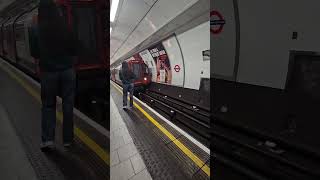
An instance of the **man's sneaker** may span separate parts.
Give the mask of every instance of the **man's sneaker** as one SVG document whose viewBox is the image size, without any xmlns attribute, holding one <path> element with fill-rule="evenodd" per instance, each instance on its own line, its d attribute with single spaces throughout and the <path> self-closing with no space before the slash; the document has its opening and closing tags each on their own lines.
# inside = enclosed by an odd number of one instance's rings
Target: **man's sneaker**
<svg viewBox="0 0 320 180">
<path fill-rule="evenodd" d="M 123 109 L 127 109 L 127 106 L 123 106 Z"/>
<path fill-rule="evenodd" d="M 40 145 L 40 149 L 43 151 L 49 150 L 54 148 L 54 142 L 52 141 L 48 141 L 46 142 L 42 142 Z"/>
</svg>

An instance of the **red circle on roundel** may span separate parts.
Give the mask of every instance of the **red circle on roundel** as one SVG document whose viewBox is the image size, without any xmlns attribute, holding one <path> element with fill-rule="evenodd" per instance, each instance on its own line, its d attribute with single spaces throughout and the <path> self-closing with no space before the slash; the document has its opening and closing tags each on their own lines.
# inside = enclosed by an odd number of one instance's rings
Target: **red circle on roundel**
<svg viewBox="0 0 320 180">
<path fill-rule="evenodd" d="M 210 28 L 210 31 L 214 34 L 219 34 L 223 29 L 224 24 L 221 24 L 217 26 L 219 26 L 219 27 L 215 29 L 214 28 Z M 222 21 L 224 20 L 222 15 L 217 11 L 213 11 L 211 12 L 210 13 L 210 17 L 214 16 L 218 17 L 218 20 L 222 20 Z"/>
<path fill-rule="evenodd" d="M 175 65 L 174 70 L 177 72 L 179 72 L 181 68 L 180 67 L 179 65 Z"/>
</svg>

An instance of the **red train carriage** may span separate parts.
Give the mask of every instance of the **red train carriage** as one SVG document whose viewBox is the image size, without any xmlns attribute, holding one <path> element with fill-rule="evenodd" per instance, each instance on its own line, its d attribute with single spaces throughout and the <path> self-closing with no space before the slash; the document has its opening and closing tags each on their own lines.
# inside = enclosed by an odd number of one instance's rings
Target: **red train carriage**
<svg viewBox="0 0 320 180">
<path fill-rule="evenodd" d="M 137 90 L 141 90 L 143 89 L 151 83 L 151 73 L 148 68 L 144 61 L 140 60 L 127 60 L 130 70 L 135 74 L 136 78 L 134 82 L 135 89 Z M 120 65 L 116 67 L 111 69 L 111 76 L 112 80 L 116 82 L 121 85 L 122 84 L 119 75 L 119 73 L 121 69 L 121 63 Z"/>
<path fill-rule="evenodd" d="M 8 17 L 7 19 L 3 19 L 0 23 L 1 23 L 0 26 L 0 55 L 3 56 L 4 56 L 4 37 L 5 39 L 4 32 L 4 25 L 9 19 Z"/>
<path fill-rule="evenodd" d="M 67 20 L 69 29 L 76 33 L 77 37 L 81 44 L 80 54 L 76 58 L 77 63 L 76 63 L 75 67 L 77 74 L 77 104 L 89 104 L 93 101 L 97 102 L 106 101 L 107 97 L 107 69 L 109 69 L 109 62 L 107 46 L 108 41 L 107 20 L 107 12 L 109 4 L 104 0 L 59 0 L 58 2 L 61 6 L 62 13 Z M 33 77 L 38 78 L 39 74 L 38 60 L 30 56 L 30 42 L 29 40 L 32 35 L 31 28 L 37 27 L 37 21 L 38 9 L 36 4 L 27 9 L 19 10 L 17 14 L 1 22 L 0 49 L 1 56 L 14 65 L 20 68 Z"/>
<path fill-rule="evenodd" d="M 4 57 L 5 57 L 12 62 L 16 62 L 14 61 L 16 60 L 14 54 L 15 42 L 13 34 L 13 28 L 14 20 L 17 18 L 15 17 L 14 17 L 10 19 L 3 25 L 3 53 Z"/>
</svg>

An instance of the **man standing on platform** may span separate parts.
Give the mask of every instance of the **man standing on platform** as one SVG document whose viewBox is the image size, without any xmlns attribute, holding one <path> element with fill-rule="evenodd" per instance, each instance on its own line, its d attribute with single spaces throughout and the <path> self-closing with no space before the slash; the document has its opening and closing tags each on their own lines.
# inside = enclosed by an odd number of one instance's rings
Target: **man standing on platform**
<svg viewBox="0 0 320 180">
<path fill-rule="evenodd" d="M 39 5 L 38 14 L 38 27 L 34 27 L 31 39 L 31 54 L 34 58 L 39 59 L 41 86 L 42 113 L 41 132 L 41 139 L 42 141 L 40 146 L 41 150 L 47 150 L 54 147 L 56 119 L 56 96 L 60 95 L 63 102 L 63 142 L 65 147 L 69 147 L 73 142 L 74 135 L 73 132 L 73 112 L 76 76 L 73 66 L 74 64 L 74 57 L 76 54 L 74 34 L 69 31 L 66 20 L 67 18 L 63 16 L 57 4 L 52 0 L 41 0 Z"/>
<path fill-rule="evenodd" d="M 128 91 L 130 94 L 130 108 L 134 107 L 133 106 L 133 98 L 134 86 L 134 82 L 135 78 L 136 78 L 134 74 L 130 69 L 127 62 L 125 60 L 122 64 L 122 67 L 120 72 L 119 75 L 123 85 L 123 109 L 127 109 L 127 97 Z"/>
</svg>

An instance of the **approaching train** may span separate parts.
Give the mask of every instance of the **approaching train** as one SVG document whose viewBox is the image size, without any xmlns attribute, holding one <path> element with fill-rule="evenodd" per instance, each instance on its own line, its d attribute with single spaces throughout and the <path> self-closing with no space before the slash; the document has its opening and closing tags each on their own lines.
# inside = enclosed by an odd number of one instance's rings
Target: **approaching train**
<svg viewBox="0 0 320 180">
<path fill-rule="evenodd" d="M 127 33 L 128 29 L 120 26 L 121 22 L 126 22 L 124 17 L 128 17 L 132 9 L 128 7 L 121 11 L 116 23 L 111 34 L 110 60 L 111 64 L 111 69 L 117 68 L 122 60 L 141 59 L 147 65 L 151 76 L 151 83 L 148 87 L 148 92 L 156 92 L 160 94 L 186 103 L 190 106 L 196 106 L 210 111 L 210 74 L 210 34 L 209 11 L 210 9 L 208 5 L 209 1 L 198 1 L 192 6 L 184 1 L 176 1 L 177 5 L 171 9 L 163 7 L 159 11 L 169 13 L 165 15 L 160 13 L 161 18 L 156 18 L 151 20 L 147 17 L 157 17 L 158 15 L 154 14 L 158 9 L 152 8 L 140 24 L 133 23 L 128 26 L 132 27 L 137 26 L 132 33 Z M 125 33 L 129 37 L 123 37 Z M 158 1 L 154 3 L 160 3 L 163 1 Z M 128 39 L 122 42 L 121 39 Z"/>
<path fill-rule="evenodd" d="M 83 1 L 79 0 L 73 1 L 63 0 L 59 0 L 59 4 L 61 5 L 62 12 L 68 23 L 68 27 L 77 34 L 78 40 L 82 43 L 80 53 L 77 57 L 77 63 L 75 66 L 77 77 L 77 88 L 76 105 L 80 109 L 88 109 L 87 105 L 93 102 L 106 102 L 107 80 L 107 69 L 109 65 L 107 55 L 107 36 L 108 36 L 106 28 L 107 8 L 108 4 L 107 1 L 101 0 Z M 30 41 L 32 34 L 31 28 L 37 26 L 37 17 L 38 11 L 37 4 L 34 4 L 30 9 L 10 17 L 1 22 L 0 27 L 0 55 L 5 59 L 31 76 L 38 79 L 39 75 L 38 59 L 34 59 L 30 54 Z M 103 114 L 100 121 L 106 121 Z M 107 126 L 108 122 L 101 122 Z"/>
<path fill-rule="evenodd" d="M 127 61 L 129 68 L 134 74 L 136 78 L 134 82 L 135 89 L 138 90 L 144 90 L 151 82 L 151 78 L 152 76 L 147 65 L 141 60 L 137 59 L 132 59 L 132 58 L 128 60 Z M 116 67 L 111 69 L 111 76 L 112 80 L 121 85 L 122 85 L 119 75 L 121 68 L 121 63 L 120 65 Z"/>
<path fill-rule="evenodd" d="M 146 64 L 151 78 L 151 83 L 146 88 L 145 93 L 140 93 L 137 97 L 152 108 L 184 130 L 193 134 L 195 138 L 205 145 L 209 145 L 210 129 L 210 57 L 210 30 L 209 13 L 210 11 L 209 0 L 199 1 L 173 1 L 174 5 L 167 9 L 165 0 L 154 1 L 155 6 L 145 7 L 144 5 L 132 7 L 133 6 L 123 6 L 112 26 L 110 42 L 110 56 L 111 68 L 114 74 L 112 78 L 116 81 L 121 62 L 126 61 L 140 60 Z M 135 14 L 129 13 L 133 11 L 137 11 L 144 14 L 143 19 Z M 142 19 L 139 22 L 131 21 L 129 22 L 125 17 Z"/>
</svg>

